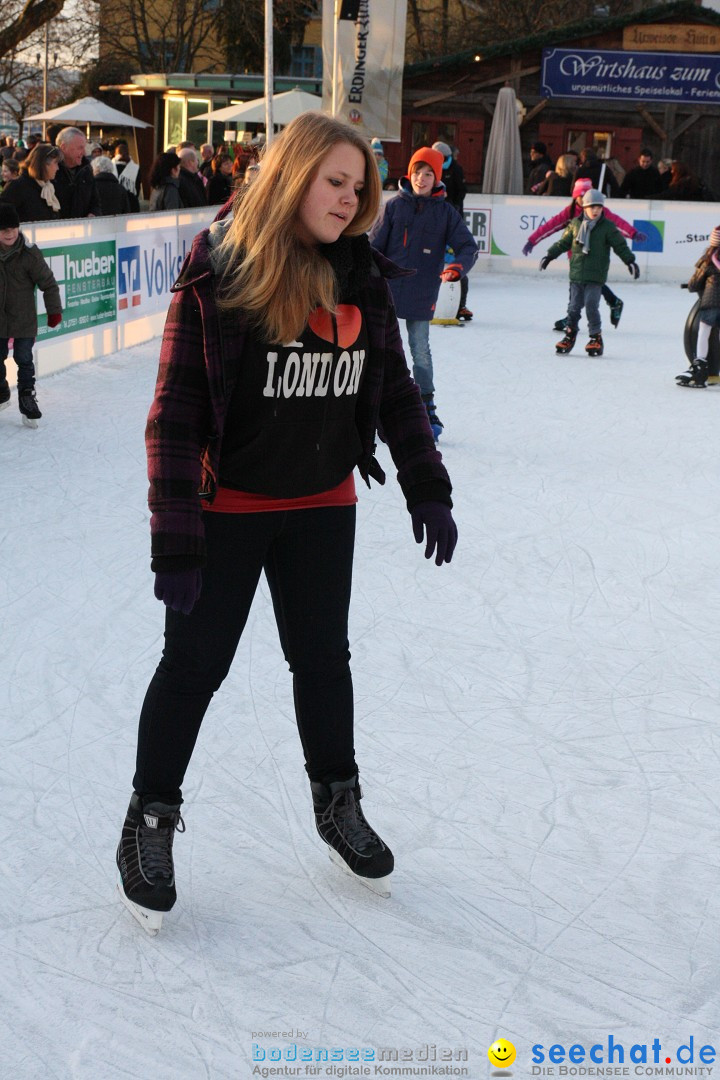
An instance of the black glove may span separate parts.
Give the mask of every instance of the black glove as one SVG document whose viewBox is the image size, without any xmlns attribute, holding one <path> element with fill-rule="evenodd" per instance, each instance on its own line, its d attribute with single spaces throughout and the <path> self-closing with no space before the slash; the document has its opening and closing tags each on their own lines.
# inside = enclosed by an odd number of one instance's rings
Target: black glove
<svg viewBox="0 0 720 1080">
<path fill-rule="evenodd" d="M 639 267 L 636 261 L 627 264 L 629 273 L 637 280 L 640 275 Z"/>
<path fill-rule="evenodd" d="M 444 562 L 450 563 L 457 541 L 458 531 L 449 507 L 445 504 L 437 501 L 428 501 L 417 504 L 411 511 L 413 531 L 416 542 L 421 544 L 426 537 L 425 557 L 429 559 L 435 554 L 435 562 L 439 567 Z"/>
<path fill-rule="evenodd" d="M 547 254 L 541 260 L 539 266 L 539 270 L 545 270 L 552 260 Z"/>
<path fill-rule="evenodd" d="M 202 577 L 200 568 L 181 571 L 160 571 L 155 573 L 155 580 L 154 593 L 157 599 L 162 601 L 166 606 L 177 612 L 187 615 L 191 612 L 200 594 L 202 582 Z"/>
</svg>

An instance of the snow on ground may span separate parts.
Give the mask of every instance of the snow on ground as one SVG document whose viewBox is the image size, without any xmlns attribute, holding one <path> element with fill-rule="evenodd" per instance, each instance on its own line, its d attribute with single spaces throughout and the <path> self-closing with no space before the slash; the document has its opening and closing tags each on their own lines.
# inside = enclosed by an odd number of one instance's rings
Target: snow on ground
<svg viewBox="0 0 720 1080">
<path fill-rule="evenodd" d="M 151 594 L 143 430 L 155 375 L 158 342 L 68 370 L 38 384 L 44 419 L 36 432 L 21 427 L 15 404 L 0 417 L 0 464 L 3 488 L 0 596 L 1 652 L 0 1075 L 5 1080 L 233 1080 L 253 1076 L 253 1043 L 270 1057 L 271 1047 L 408 1048 L 417 1056 L 426 1045 L 467 1051 L 466 1077 L 488 1076 L 487 1046 L 500 1035 L 517 1045 L 516 1077 L 531 1075 L 531 1045 L 660 1042 L 674 1064 L 679 1043 L 720 1044 L 717 671 L 720 484 L 716 459 L 720 390 L 678 390 L 672 377 L 686 366 L 680 342 L 690 298 L 676 287 L 621 283 L 626 308 L 619 331 L 606 326 L 607 355 L 555 357 L 551 324 L 564 310 L 565 284 L 554 278 L 474 277 L 469 300 L 477 318 L 463 329 L 433 329 L 438 409 L 447 431 L 441 444 L 454 484 L 460 542 L 453 565 L 439 569 L 422 558 L 391 471 L 387 487 L 361 491 L 351 639 L 357 698 L 357 744 L 369 817 L 397 853 L 392 899 L 382 901 L 334 868 L 316 836 L 292 713 L 290 682 L 276 639 L 266 587 L 261 588 L 231 676 L 211 706 L 186 783 L 186 831 L 175 843 L 179 900 L 158 938 L 146 937 L 115 898 L 114 851 L 130 791 L 137 712 L 161 649 L 162 610 Z"/>
</svg>

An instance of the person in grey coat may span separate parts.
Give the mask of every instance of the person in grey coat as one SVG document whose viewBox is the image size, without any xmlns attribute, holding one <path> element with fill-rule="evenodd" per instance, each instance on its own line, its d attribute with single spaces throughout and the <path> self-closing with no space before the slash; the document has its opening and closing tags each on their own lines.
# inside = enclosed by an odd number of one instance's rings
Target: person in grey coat
<svg viewBox="0 0 720 1080">
<path fill-rule="evenodd" d="M 28 243 L 19 228 L 19 218 L 16 210 L 12 205 L 0 204 L 0 409 L 6 408 L 10 400 L 10 391 L 7 379 L 5 362 L 9 349 L 9 339 L 14 339 L 13 356 L 18 368 L 18 401 L 23 420 L 28 426 L 35 427 L 41 415 L 35 396 L 35 370 L 33 360 L 33 349 L 38 328 L 35 300 L 35 288 L 42 290 L 49 327 L 56 327 L 63 318 L 59 287 L 51 270 L 37 246 Z"/>
</svg>

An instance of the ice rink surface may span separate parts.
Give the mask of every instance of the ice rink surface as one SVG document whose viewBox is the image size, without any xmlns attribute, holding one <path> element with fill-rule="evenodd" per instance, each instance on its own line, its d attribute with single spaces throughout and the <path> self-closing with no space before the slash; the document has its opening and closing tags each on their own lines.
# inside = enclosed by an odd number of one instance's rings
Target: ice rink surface
<svg viewBox="0 0 720 1080">
<path fill-rule="evenodd" d="M 152 596 L 143 432 L 156 372 L 158 341 L 40 380 L 37 393 L 44 415 L 37 432 L 21 427 L 15 399 L 0 417 L 0 463 L 3 493 L 0 594 L 1 656 L 0 1069 L 2 1080 L 237 1080 L 253 1076 L 253 1047 L 464 1048 L 469 1080 L 488 1076 L 487 1046 L 501 1035 L 517 1046 L 514 1077 L 531 1076 L 531 1045 L 660 1042 L 720 1045 L 718 644 L 720 517 L 720 389 L 679 390 L 672 377 L 686 367 L 681 334 L 691 298 L 675 286 L 619 283 L 626 308 L 618 331 L 610 328 L 604 306 L 606 356 L 590 361 L 579 344 L 568 358 L 555 357 L 552 324 L 564 311 L 567 285 L 559 279 L 477 275 L 468 300 L 476 319 L 464 328 L 432 328 L 438 411 L 447 428 L 440 445 L 453 480 L 460 541 L 453 563 L 440 569 L 421 557 L 385 446 L 379 455 L 390 476 L 385 488 L 361 486 L 351 636 L 357 704 L 357 748 L 368 816 L 397 854 L 392 899 L 379 899 L 333 867 L 316 833 L 292 710 L 291 689 L 263 583 L 230 677 L 212 703 L 184 788 L 187 831 L 175 844 L 179 900 L 157 939 L 144 935 L 115 897 L 114 851 L 130 792 L 138 710 L 162 646 L 162 608 Z M 258 1033 L 295 1032 L 283 1040 Z"/>
</svg>

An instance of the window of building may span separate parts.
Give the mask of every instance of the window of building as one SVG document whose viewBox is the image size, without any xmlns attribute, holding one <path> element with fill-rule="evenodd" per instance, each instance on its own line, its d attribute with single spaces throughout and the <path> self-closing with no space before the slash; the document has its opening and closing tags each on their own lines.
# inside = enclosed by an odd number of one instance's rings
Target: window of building
<svg viewBox="0 0 720 1080">
<path fill-rule="evenodd" d="M 194 118 L 211 110 L 211 103 L 210 99 L 187 98 L 187 133 L 184 138 L 191 141 L 198 147 L 208 141 L 208 119 L 198 120 Z"/>
<path fill-rule="evenodd" d="M 293 46 L 291 64 L 289 74 L 294 77 L 322 78 L 322 47 L 314 45 Z"/>
</svg>

